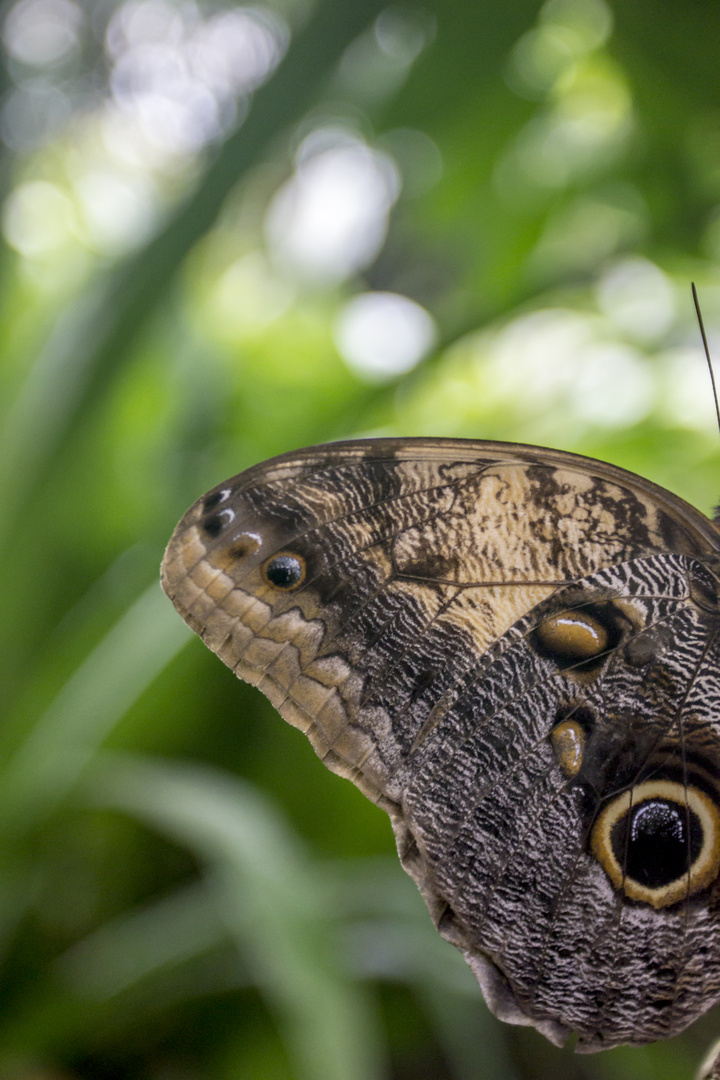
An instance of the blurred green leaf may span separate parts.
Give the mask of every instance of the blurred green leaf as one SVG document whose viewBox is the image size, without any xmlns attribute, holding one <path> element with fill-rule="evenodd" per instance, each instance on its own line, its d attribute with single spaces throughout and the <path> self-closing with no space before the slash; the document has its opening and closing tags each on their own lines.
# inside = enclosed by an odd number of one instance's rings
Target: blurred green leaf
<svg viewBox="0 0 720 1080">
<path fill-rule="evenodd" d="M 120 760 L 98 766 L 91 789 L 96 799 L 135 814 L 171 834 L 174 839 L 192 847 L 215 877 L 224 919 L 254 977 L 283 1020 L 286 1036 L 302 1075 L 317 1080 L 368 1080 L 381 1075 L 381 1039 L 372 1009 L 363 992 L 346 977 L 331 926 L 331 911 L 296 839 L 292 837 L 275 811 L 248 785 L 196 767 Z"/>
<path fill-rule="evenodd" d="M 0 781 L 0 812 L 6 829 L 11 835 L 34 827 L 40 819 L 53 811 L 74 785 L 113 726 L 188 638 L 187 632 L 170 611 L 157 583 L 146 590 L 71 676 L 45 714 L 38 718 L 19 751 L 4 763 Z"/>
</svg>

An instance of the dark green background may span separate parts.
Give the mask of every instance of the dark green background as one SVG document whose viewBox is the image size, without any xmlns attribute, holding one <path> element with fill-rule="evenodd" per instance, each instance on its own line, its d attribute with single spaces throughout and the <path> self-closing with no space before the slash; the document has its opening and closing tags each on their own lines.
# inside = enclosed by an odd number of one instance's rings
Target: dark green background
<svg viewBox="0 0 720 1080">
<path fill-rule="evenodd" d="M 643 473 L 709 511 L 720 491 L 720 448 L 691 309 L 689 281 L 697 280 L 711 337 L 720 320 L 720 78 L 720 9 L 714 0 L 641 2 L 436 0 L 394 14 L 426 35 L 421 54 L 380 93 L 373 23 L 383 5 L 369 0 L 324 0 L 312 10 L 282 9 L 295 29 L 286 59 L 256 95 L 245 124 L 168 181 L 154 235 L 121 257 L 70 244 L 46 263 L 6 243 L 0 253 L 0 595 L 2 599 L 0 833 L 0 1076 L 12 1080 L 504 1080 L 543 1077 L 689 1080 L 720 1026 L 717 1013 L 669 1044 L 581 1058 L 491 1018 L 462 959 L 436 936 L 419 897 L 396 863 L 388 820 L 348 784 L 324 770 L 303 738 L 187 633 L 156 584 L 163 547 L 181 513 L 202 491 L 258 460 L 297 446 L 360 434 L 445 435 L 537 442 L 591 454 Z M 409 162 L 379 258 L 346 280 L 322 287 L 296 280 L 291 304 L 261 331 L 234 332 L 218 324 L 211 301 L 221 276 L 235 260 L 262 249 L 264 209 L 291 172 L 298 141 L 314 127 L 341 121 L 373 146 L 391 148 L 395 131 L 410 128 L 432 138 L 443 164 L 439 180 L 424 189 Z M 349 371 L 333 346 L 333 321 L 348 298 L 370 289 L 398 292 L 425 306 L 439 327 L 439 349 L 403 379 L 372 386 Z M 87 120 L 102 104 L 107 74 L 99 42 L 113 5 L 89 5 L 83 47 L 52 78 L 76 87 L 71 121 L 40 147 L 5 149 L 0 178 L 10 201 L 24 183 L 42 181 L 71 193 L 73 162 L 88 154 Z M 550 358 L 530 368 L 497 348 L 511 329 L 555 311 L 599 345 L 630 350 L 648 383 L 647 407 L 628 422 L 588 411 L 583 348 Z M 656 275 L 674 310 L 655 332 L 620 325 L 602 304 L 602 283 L 623 265 Z M 363 33 L 368 47 L 353 84 L 337 74 L 345 50 Z M 2 78 L 6 96 L 36 74 L 10 62 Z M 674 407 L 689 385 L 700 387 L 690 412 Z M 618 379 L 618 416 L 630 389 Z"/>
</svg>

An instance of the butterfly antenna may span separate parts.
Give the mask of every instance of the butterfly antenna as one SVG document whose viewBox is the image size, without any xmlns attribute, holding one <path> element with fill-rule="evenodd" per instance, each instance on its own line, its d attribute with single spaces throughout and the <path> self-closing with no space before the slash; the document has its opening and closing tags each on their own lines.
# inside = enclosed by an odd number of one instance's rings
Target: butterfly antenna
<svg viewBox="0 0 720 1080">
<path fill-rule="evenodd" d="M 710 376 L 718 424 L 718 428 L 720 431 L 720 408 L 713 369 L 704 325 L 695 284 L 691 283 L 692 294 L 698 321 Z"/>
</svg>

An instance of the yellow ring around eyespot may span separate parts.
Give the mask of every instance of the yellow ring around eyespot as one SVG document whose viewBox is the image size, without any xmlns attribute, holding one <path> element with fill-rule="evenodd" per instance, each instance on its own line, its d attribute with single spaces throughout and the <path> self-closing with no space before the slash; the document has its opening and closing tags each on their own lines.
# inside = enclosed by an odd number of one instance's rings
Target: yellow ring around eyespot
<svg viewBox="0 0 720 1080">
<path fill-rule="evenodd" d="M 657 909 L 677 903 L 709 886 L 720 873 L 720 808 L 706 792 L 698 788 L 667 780 L 655 780 L 645 782 L 622 794 L 605 807 L 592 827 L 591 846 L 593 854 L 610 879 L 615 888 L 622 891 L 631 899 L 645 902 Z M 625 875 L 612 849 L 611 836 L 612 829 L 631 808 L 651 798 L 660 798 L 674 802 L 683 808 L 688 807 L 700 821 L 703 838 L 702 846 L 690 869 L 668 884 L 657 888 L 650 888 Z"/>
</svg>

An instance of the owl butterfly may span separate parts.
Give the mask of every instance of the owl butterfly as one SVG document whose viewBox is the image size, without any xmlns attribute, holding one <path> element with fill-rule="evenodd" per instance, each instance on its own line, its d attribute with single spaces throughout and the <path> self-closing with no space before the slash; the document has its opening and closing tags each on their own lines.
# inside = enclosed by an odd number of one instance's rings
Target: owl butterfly
<svg viewBox="0 0 720 1080">
<path fill-rule="evenodd" d="M 352 781 L 390 816 L 402 865 L 416 882 L 439 932 L 462 951 L 495 1015 L 508 1022 L 533 1025 L 557 1045 L 576 1032 L 581 1052 L 672 1037 L 720 998 L 720 527 L 670 492 L 622 469 L 568 453 L 520 445 L 443 439 L 380 439 L 327 445 L 291 453 L 260 464 L 211 490 L 185 514 L 169 543 L 162 569 L 163 586 L 184 619 L 238 676 L 258 686 L 288 721 L 305 732 L 326 766 Z"/>
</svg>

